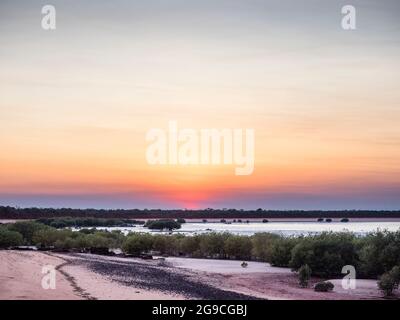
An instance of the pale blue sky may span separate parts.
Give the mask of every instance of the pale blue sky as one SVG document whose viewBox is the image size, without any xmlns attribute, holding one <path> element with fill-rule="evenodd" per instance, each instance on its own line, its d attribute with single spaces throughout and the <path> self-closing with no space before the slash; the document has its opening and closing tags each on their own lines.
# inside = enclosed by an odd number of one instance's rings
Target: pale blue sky
<svg viewBox="0 0 400 320">
<path fill-rule="evenodd" d="M 122 0 L 48 1 L 0 1 L 0 143 L 3 151 L 0 157 L 0 204 L 22 205 L 88 207 L 180 207 L 187 188 L 195 192 L 193 204 L 200 207 L 262 207 L 278 209 L 400 208 L 400 36 L 400 0 L 296 0 L 157 0 L 135 1 Z M 199 182 L 199 172 L 154 171 L 144 163 L 146 129 L 153 126 L 162 126 L 173 118 L 187 127 L 243 127 L 257 129 L 256 169 L 254 176 L 243 182 L 231 177 L 222 178 L 223 186 L 216 188 L 223 173 L 203 173 L 204 181 Z M 41 6 L 53 4 L 57 11 L 57 30 L 45 32 L 41 27 Z M 346 31 L 341 28 L 341 7 L 348 4 L 355 6 L 357 15 L 357 30 Z M 174 185 L 172 197 L 164 188 L 169 182 Z M 189 181 L 186 187 L 179 181 Z"/>
</svg>

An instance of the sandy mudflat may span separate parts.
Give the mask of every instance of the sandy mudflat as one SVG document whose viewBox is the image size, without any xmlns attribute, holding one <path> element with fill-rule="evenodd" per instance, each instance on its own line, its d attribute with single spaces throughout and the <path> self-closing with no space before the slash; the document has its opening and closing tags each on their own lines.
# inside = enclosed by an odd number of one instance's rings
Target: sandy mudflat
<svg viewBox="0 0 400 320">
<path fill-rule="evenodd" d="M 267 263 L 249 261 L 248 265 L 245 269 L 241 265 L 242 261 L 228 260 L 219 260 L 183 258 L 169 257 L 165 260 L 170 263 L 175 267 L 199 271 L 209 272 L 221 274 L 232 274 L 257 273 L 292 274 L 289 268 L 272 267 Z"/>
<path fill-rule="evenodd" d="M 220 288 L 226 289 L 261 298 L 275 300 L 347 300 L 370 299 L 382 299 L 382 294 L 378 289 L 376 280 L 357 279 L 356 285 L 356 289 L 350 290 L 343 289 L 342 284 L 342 279 L 333 279 L 329 280 L 335 285 L 333 292 L 324 293 L 316 292 L 312 289 L 313 285 L 322 279 L 313 278 L 310 282 L 309 288 L 299 288 L 297 275 L 287 268 L 272 267 L 269 263 L 255 262 L 248 262 L 248 267 L 245 268 L 241 267 L 241 261 L 199 259 L 177 258 L 173 257 L 165 259 L 176 267 L 191 270 L 197 271 L 198 275 L 203 274 L 202 281 L 210 283 Z"/>
<path fill-rule="evenodd" d="M 71 284 L 60 272 L 56 272 L 56 289 L 50 289 L 46 290 L 42 288 L 42 267 L 48 265 L 52 265 L 56 267 L 61 265 L 65 262 L 59 258 L 50 256 L 43 253 L 28 251 L 0 251 L 0 299 L 4 300 L 8 299 L 12 300 L 17 299 L 28 299 L 43 300 L 52 299 L 56 300 L 63 299 L 82 299 L 74 290 Z"/>
<path fill-rule="evenodd" d="M 259 273 L 234 275 L 230 274 L 219 274 L 212 277 L 214 283 L 227 290 L 232 290 L 270 300 L 341 300 L 382 299 L 382 295 L 377 288 L 376 280 L 358 280 L 359 286 L 354 290 L 344 290 L 341 286 L 341 280 L 331 280 L 335 285 L 335 289 L 331 292 L 326 293 L 316 292 L 312 289 L 313 285 L 322 280 L 318 279 L 311 279 L 309 288 L 299 288 L 297 276 L 295 274 L 267 273 L 263 274 Z"/>
<path fill-rule="evenodd" d="M 237 292 L 233 290 L 226 290 L 219 288 L 208 282 L 204 281 L 204 275 L 192 271 L 180 269 L 169 265 L 160 265 L 160 262 L 156 260 L 145 260 L 129 258 L 111 257 L 87 254 L 76 254 L 60 255 L 56 255 L 64 259 L 69 263 L 62 268 L 77 280 L 78 285 L 92 296 L 101 299 L 236 299 L 254 299 L 255 297 Z"/>
<path fill-rule="evenodd" d="M 119 284 L 106 277 L 91 271 L 77 264 L 70 263 L 67 255 L 58 255 L 41 252 L 27 251 L 15 251 L 7 250 L 5 251 L 0 251 L 0 300 L 17 300 L 22 299 L 45 300 L 65 300 L 88 299 L 136 299 L 134 300 L 146 299 L 150 300 L 155 299 L 177 299 L 184 298 L 177 295 L 165 294 L 158 291 L 144 290 L 131 286 L 127 286 Z M 48 289 L 46 290 L 42 288 L 42 267 L 50 264 L 56 268 L 56 290 Z"/>
<path fill-rule="evenodd" d="M 254 297 L 232 291 L 224 290 L 205 283 L 196 273 L 168 266 L 159 266 L 157 261 L 146 261 L 139 259 L 132 259 L 84 254 L 62 254 L 27 251 L 2 250 L 0 254 L 0 299 L 36 299 L 41 300 L 58 299 L 129 299 L 138 300 L 143 299 L 147 300 L 198 299 L 250 299 Z M 42 268 L 47 265 L 53 265 L 56 269 L 56 290 L 46 290 L 42 288 Z"/>
<path fill-rule="evenodd" d="M 160 299 L 243 299 L 310 299 L 314 300 L 339 299 L 378 299 L 382 297 L 374 280 L 357 280 L 357 290 L 344 290 L 341 285 L 341 280 L 332 280 L 336 286 L 333 293 L 318 293 L 311 288 L 303 289 L 298 286 L 297 276 L 286 268 L 275 268 L 266 263 L 250 262 L 247 268 L 241 268 L 241 261 L 177 258 L 168 258 L 162 263 L 158 260 L 146 260 L 85 254 L 61 254 L 26 251 L 0 251 L 0 299 L 145 299 L 149 300 Z M 42 266 L 51 264 L 57 267 L 56 281 L 56 290 L 44 290 L 41 285 L 42 277 Z M 312 284 L 320 280 L 312 279 Z"/>
<path fill-rule="evenodd" d="M 77 282 L 82 291 L 88 294 L 89 299 L 110 300 L 167 300 L 184 299 L 184 297 L 177 294 L 170 294 L 155 290 L 148 290 L 132 285 L 131 286 L 125 285 L 116 281 L 111 277 L 94 272 L 90 272 L 85 266 L 78 263 L 73 263 L 64 266 L 63 269 L 67 274 L 72 275 Z"/>
</svg>

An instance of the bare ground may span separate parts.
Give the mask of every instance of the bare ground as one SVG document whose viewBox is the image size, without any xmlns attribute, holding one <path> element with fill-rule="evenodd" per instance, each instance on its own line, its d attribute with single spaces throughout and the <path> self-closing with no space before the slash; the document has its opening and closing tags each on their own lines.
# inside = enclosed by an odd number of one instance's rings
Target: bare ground
<svg viewBox="0 0 400 320">
<path fill-rule="evenodd" d="M 166 263 L 155 260 L 146 260 L 85 254 L 62 254 L 26 251 L 2 250 L 0 254 L 0 299 L 37 299 L 41 300 L 54 299 L 137 299 L 156 300 L 169 299 L 279 299 L 336 300 L 379 299 L 383 296 L 379 291 L 374 280 L 357 280 L 357 290 L 344 290 L 341 285 L 341 280 L 332 280 L 336 286 L 333 292 L 325 293 L 315 292 L 311 286 L 320 279 L 312 279 L 310 288 L 299 288 L 296 274 L 285 268 L 275 268 L 266 263 L 249 262 L 248 268 L 242 268 L 239 261 L 174 258 L 167 258 Z M 46 265 L 53 265 L 57 271 L 56 290 L 46 290 L 41 287 L 42 275 L 42 267 Z"/>
</svg>

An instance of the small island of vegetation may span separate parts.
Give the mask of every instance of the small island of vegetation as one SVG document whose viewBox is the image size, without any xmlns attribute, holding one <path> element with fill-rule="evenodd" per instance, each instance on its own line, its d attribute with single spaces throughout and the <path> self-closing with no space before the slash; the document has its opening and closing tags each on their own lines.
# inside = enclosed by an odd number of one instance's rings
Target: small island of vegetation
<svg viewBox="0 0 400 320">
<path fill-rule="evenodd" d="M 143 225 L 146 227 L 150 229 L 165 230 L 181 229 L 181 223 L 177 221 L 171 220 L 149 220 Z"/>
</svg>

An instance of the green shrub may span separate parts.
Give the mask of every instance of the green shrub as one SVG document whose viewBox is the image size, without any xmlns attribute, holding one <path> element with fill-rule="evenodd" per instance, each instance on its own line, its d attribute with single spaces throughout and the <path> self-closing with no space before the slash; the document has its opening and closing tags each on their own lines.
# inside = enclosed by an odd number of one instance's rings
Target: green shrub
<svg viewBox="0 0 400 320">
<path fill-rule="evenodd" d="M 40 223 L 29 221 L 21 221 L 23 222 L 18 222 L 11 224 L 8 225 L 9 230 L 17 232 L 21 234 L 24 240 L 24 243 L 28 245 L 33 243 L 32 242 L 32 238 L 35 232 L 47 228 L 46 226 Z"/>
<path fill-rule="evenodd" d="M 86 236 L 86 240 L 90 248 L 111 248 L 116 247 L 115 242 L 106 235 L 102 233 L 97 233 L 93 234 L 90 234 Z"/>
<path fill-rule="evenodd" d="M 381 291 L 383 291 L 384 295 L 386 296 L 390 296 L 392 295 L 394 290 L 398 287 L 398 285 L 393 277 L 393 276 L 388 273 L 384 273 L 380 278 L 378 282 L 378 286 Z"/>
<path fill-rule="evenodd" d="M 225 241 L 230 235 L 227 233 L 216 233 L 211 233 L 203 234 L 198 237 L 200 241 L 199 248 L 201 253 L 203 257 L 225 258 L 225 249 L 224 247 Z"/>
<path fill-rule="evenodd" d="M 272 247 L 270 255 L 270 263 L 274 266 L 284 267 L 288 267 L 291 260 L 292 252 L 292 251 L 294 247 L 298 241 L 298 239 L 294 238 L 287 238 L 281 237 L 275 241 Z"/>
<path fill-rule="evenodd" d="M 312 272 L 311 268 L 306 264 L 301 267 L 298 272 L 299 279 L 299 283 L 301 287 L 308 287 L 309 280 L 311 276 Z"/>
<path fill-rule="evenodd" d="M 153 238 L 151 235 L 142 233 L 132 233 L 128 235 L 123 244 L 122 247 L 123 252 L 134 255 L 139 255 L 139 254 L 147 252 L 151 250 L 153 246 Z"/>
<path fill-rule="evenodd" d="M 112 248 L 121 248 L 122 245 L 125 239 L 124 235 L 121 231 L 117 230 L 112 230 L 114 231 L 98 231 L 94 233 L 94 234 L 102 237 L 106 239 L 107 239 L 108 245 L 103 247 Z"/>
<path fill-rule="evenodd" d="M 71 225 L 68 222 L 60 220 L 56 220 L 58 221 L 53 221 L 48 225 L 51 227 L 59 229 L 68 227 L 69 226 Z"/>
<path fill-rule="evenodd" d="M 224 251 L 227 256 L 232 258 L 239 259 L 250 259 L 251 257 L 252 247 L 252 243 L 250 238 L 248 237 L 233 235 L 229 235 L 225 240 L 224 245 Z"/>
<path fill-rule="evenodd" d="M 80 229 L 78 232 L 85 234 L 92 234 L 96 232 L 96 229 L 94 228 L 89 229 L 87 228 L 83 228 L 85 229 Z"/>
<path fill-rule="evenodd" d="M 291 252 L 291 258 L 289 266 L 296 271 L 303 265 L 307 264 L 312 270 L 315 275 L 323 277 L 328 277 L 340 275 L 343 265 L 357 265 L 357 251 L 354 242 L 354 235 L 347 233 L 333 233 L 329 232 L 313 236 L 302 237 Z"/>
<path fill-rule="evenodd" d="M 392 295 L 394 290 L 398 288 L 400 283 L 400 268 L 399 266 L 395 266 L 388 272 L 383 274 L 380 278 L 378 282 L 378 286 L 381 291 L 383 291 L 384 295 L 386 296 L 390 296 Z"/>
<path fill-rule="evenodd" d="M 315 283 L 314 289 L 315 291 L 320 292 L 325 292 L 332 291 L 334 288 L 334 284 L 332 282 L 328 281 L 322 281 L 324 282 L 320 282 L 316 284 Z"/>
<path fill-rule="evenodd" d="M 60 239 L 55 242 L 54 245 L 55 248 L 61 250 L 69 250 L 75 248 L 76 248 L 75 242 L 71 237 L 70 239 L 69 237 L 62 240 Z"/>
<path fill-rule="evenodd" d="M 186 236 L 179 240 L 179 250 L 184 254 L 190 256 L 197 257 L 201 256 L 200 245 L 200 236 L 197 235 L 193 236 Z"/>
<path fill-rule="evenodd" d="M 150 220 L 146 222 L 144 226 L 150 229 L 155 229 L 162 230 L 166 229 L 168 230 L 179 229 L 181 228 L 181 224 L 179 222 L 172 220 Z"/>
<path fill-rule="evenodd" d="M 76 249 L 83 250 L 87 249 L 91 247 L 91 244 L 87 236 L 79 233 L 75 239 L 74 240 L 74 248 Z"/>
<path fill-rule="evenodd" d="M 139 221 L 135 220 L 121 219 L 114 219 L 92 218 L 93 217 L 84 218 L 60 217 L 55 218 L 45 218 L 37 219 L 36 221 L 43 224 L 59 229 L 69 227 L 125 227 L 130 226 L 134 224 L 143 224 L 144 222 Z"/>
<path fill-rule="evenodd" d="M 19 246 L 23 244 L 23 236 L 19 233 L 18 232 L 9 230 L 3 227 L 0 227 L 0 248 L 7 248 L 15 246 Z"/>
<path fill-rule="evenodd" d="M 270 233 L 257 233 L 251 237 L 252 245 L 252 256 L 262 261 L 269 262 L 271 261 L 272 251 L 275 244 L 275 241 L 279 240 L 281 238 L 279 235 Z"/>
<path fill-rule="evenodd" d="M 382 274 L 391 270 L 395 266 L 400 264 L 400 231 L 394 232 L 382 231 L 378 231 L 357 239 L 356 243 L 359 254 L 359 267 L 358 265 L 359 274 L 365 277 L 373 277 L 375 278 Z"/>
<path fill-rule="evenodd" d="M 180 237 L 179 236 L 159 235 L 153 235 L 152 238 L 152 249 L 160 253 L 161 254 L 166 254 L 177 255 L 179 252 L 179 241 Z"/>
<path fill-rule="evenodd" d="M 395 266 L 391 269 L 390 273 L 395 280 L 398 285 L 400 284 L 400 266 Z"/>
<path fill-rule="evenodd" d="M 56 241 L 61 240 L 59 241 L 63 240 L 61 236 L 61 234 L 58 229 L 53 228 L 50 227 L 36 231 L 32 237 L 32 244 L 33 244 L 39 247 L 47 247 L 54 246 Z"/>
</svg>

